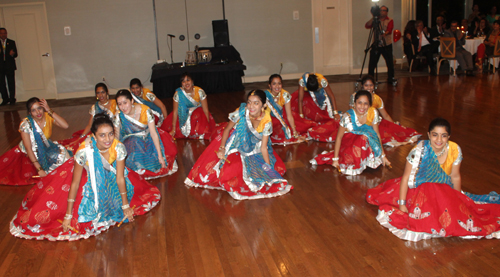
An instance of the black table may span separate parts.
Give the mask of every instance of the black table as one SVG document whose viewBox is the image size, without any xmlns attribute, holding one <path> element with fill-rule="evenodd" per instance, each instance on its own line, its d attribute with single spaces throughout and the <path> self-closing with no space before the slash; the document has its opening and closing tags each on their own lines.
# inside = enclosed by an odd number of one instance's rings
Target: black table
<svg viewBox="0 0 500 277">
<path fill-rule="evenodd" d="M 242 62 L 238 52 L 231 46 L 227 47 L 207 48 L 200 48 L 200 50 L 207 49 L 212 51 L 212 60 L 210 64 L 181 67 L 181 64 L 157 64 L 153 66 L 151 80 L 153 84 L 153 91 L 160 99 L 169 97 L 173 97 L 175 90 L 181 86 L 180 77 L 184 72 L 188 72 L 193 78 L 195 85 L 201 87 L 207 94 L 211 93 L 235 91 L 240 91 L 244 90 L 241 78 L 244 74 L 246 67 Z M 221 63 L 221 60 L 228 61 L 227 63 Z"/>
</svg>

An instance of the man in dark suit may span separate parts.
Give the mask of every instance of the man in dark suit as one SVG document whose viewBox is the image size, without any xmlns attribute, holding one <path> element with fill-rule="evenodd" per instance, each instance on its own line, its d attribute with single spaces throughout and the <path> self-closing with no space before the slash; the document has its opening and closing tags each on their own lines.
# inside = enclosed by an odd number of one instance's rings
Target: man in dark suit
<svg viewBox="0 0 500 277">
<path fill-rule="evenodd" d="M 412 43 L 414 47 L 415 53 L 416 55 L 425 56 L 428 64 L 431 70 L 431 75 L 437 75 L 435 64 L 436 64 L 433 58 L 433 55 L 435 51 L 435 45 L 433 45 L 430 33 L 428 32 L 426 27 L 424 27 L 423 21 L 417 20 L 415 24 L 416 30 L 412 33 L 411 37 Z"/>
<path fill-rule="evenodd" d="M 462 47 L 466 44 L 465 37 L 465 32 L 460 29 L 459 25 L 457 20 L 452 21 L 449 29 L 445 31 L 444 36 L 445 37 L 455 38 L 456 42 L 455 47 L 455 56 L 461 68 L 465 71 L 467 76 L 474 76 L 474 64 L 472 60 L 472 54 Z"/>
<path fill-rule="evenodd" d="M 18 55 L 15 41 L 11 40 L 7 38 L 7 30 L 4 28 L 0 28 L 0 42 L 2 47 L 0 47 L 0 90 L 2 97 L 3 101 L 0 105 L 6 105 L 10 102 L 11 106 L 16 103 L 15 92 L 15 70 L 17 69 L 15 59 Z M 8 92 L 7 89 L 7 84 L 8 86 Z"/>
</svg>

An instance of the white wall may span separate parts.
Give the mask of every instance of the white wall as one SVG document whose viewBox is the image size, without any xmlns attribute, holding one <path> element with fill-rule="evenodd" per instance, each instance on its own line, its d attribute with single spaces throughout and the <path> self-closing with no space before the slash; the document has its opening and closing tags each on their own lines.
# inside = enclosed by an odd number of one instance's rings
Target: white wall
<svg viewBox="0 0 500 277">
<path fill-rule="evenodd" d="M 153 15 L 152 0 L 87 0 L 83 1 L 53 0 L 45 0 L 47 13 L 59 98 L 93 95 L 93 86 L 104 77 L 111 89 L 127 87 L 130 79 L 136 77 L 144 81 L 144 86 L 150 86 L 149 79 L 151 72 L 151 67 L 157 60 Z M 228 20 L 230 41 L 240 53 L 247 68 L 245 73 L 248 79 L 261 79 L 279 71 L 280 63 L 284 65 L 282 73 L 290 76 L 313 70 L 311 2 L 306 0 L 234 0 L 226 2 L 226 16 Z M 160 58 L 170 61 L 170 56 L 167 44 L 167 33 L 177 35 L 173 42 L 174 62 L 182 62 L 188 49 L 186 40 L 182 42 L 178 39 L 181 34 L 187 36 L 185 6 L 182 0 L 156 0 L 158 26 Z M 191 51 L 195 45 L 213 47 L 212 20 L 222 19 L 222 0 L 187 0 Z M 371 16 L 369 12 L 372 2 L 367 0 L 352 0 L 353 22 L 353 54 L 352 69 L 360 70 L 369 31 L 364 28 L 364 24 Z M 386 5 L 390 8 L 389 16 L 397 18 L 394 9 L 393 0 L 381 0 L 378 5 Z M 39 2 L 35 0 L 2 0 L 2 4 Z M 63 30 L 64 26 L 71 26 L 72 36 L 64 36 Z M 292 15 L 295 10 L 300 12 L 300 20 L 294 21 Z M 401 49 L 401 41 L 394 45 L 395 53 Z M 193 39 L 196 32 L 202 36 L 200 40 Z M 345 26 L 333 26 L 337 28 L 348 28 L 347 21 Z M 401 26 L 400 22 L 396 22 L 395 26 Z M 380 65 L 385 66 L 383 59 Z"/>
</svg>

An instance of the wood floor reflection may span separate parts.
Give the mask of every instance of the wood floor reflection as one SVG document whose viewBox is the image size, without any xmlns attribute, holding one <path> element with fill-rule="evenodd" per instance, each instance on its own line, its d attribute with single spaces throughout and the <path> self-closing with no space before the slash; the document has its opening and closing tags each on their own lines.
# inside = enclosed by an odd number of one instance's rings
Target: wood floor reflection
<svg viewBox="0 0 500 277">
<path fill-rule="evenodd" d="M 152 181 L 161 191 L 162 199 L 159 205 L 146 215 L 138 217 L 135 222 L 114 228 L 96 237 L 74 242 L 31 241 L 15 238 L 9 233 L 9 224 L 30 187 L 0 187 L 0 276 L 70 276 L 271 276 L 290 275 L 295 276 L 424 275 L 497 275 L 500 269 L 498 240 L 466 240 L 457 238 L 435 239 L 413 243 L 401 240 L 379 225 L 375 218 L 378 209 L 364 201 L 366 190 L 386 180 L 401 177 L 406 156 L 412 147 L 411 145 L 385 150 L 393 165 L 392 169 L 368 169 L 359 176 L 350 177 L 340 174 L 328 166 L 311 167 L 309 161 L 314 155 L 333 148 L 332 144 L 313 142 L 274 148 L 287 165 L 286 179 L 294 186 L 293 192 L 281 197 L 261 200 L 235 201 L 225 192 L 184 187 L 183 181 L 208 142 L 177 140 L 179 171 L 174 175 Z M 398 87 L 379 85 L 377 92 L 384 100 L 387 111 L 395 120 L 424 134 L 431 119 L 440 115 L 452 123 L 451 139 L 462 147 L 464 158 L 461 169 L 463 190 L 475 193 L 487 193 L 494 190 L 500 191 L 499 154 L 500 114 L 499 73 L 476 77 L 452 76 L 400 78 Z M 26 116 L 26 111 L 0 111 L 0 130 L 3 134 L 0 139 L 0 153 L 4 153 L 21 140 L 17 130 L 20 120 Z M 83 129 L 88 121 L 88 105 L 53 108 L 71 124 L 68 130 L 53 130 L 54 140 L 68 138 L 76 130 Z M 242 100 L 243 92 L 208 95 L 209 106 L 216 122 L 225 121 L 228 113 L 234 110 Z M 354 90 L 354 83 L 331 83 L 340 110 L 347 110 L 349 96 Z M 172 107 L 172 99 L 165 99 L 169 112 Z M 292 93 L 297 87 L 285 87 Z"/>
</svg>

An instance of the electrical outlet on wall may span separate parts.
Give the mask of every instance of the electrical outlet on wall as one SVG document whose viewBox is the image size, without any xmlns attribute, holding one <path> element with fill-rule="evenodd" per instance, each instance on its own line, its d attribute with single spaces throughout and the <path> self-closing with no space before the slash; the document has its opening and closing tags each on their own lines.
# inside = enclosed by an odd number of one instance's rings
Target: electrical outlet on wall
<svg viewBox="0 0 500 277">
<path fill-rule="evenodd" d="M 293 11 L 293 20 L 299 20 L 299 11 Z"/>
</svg>

